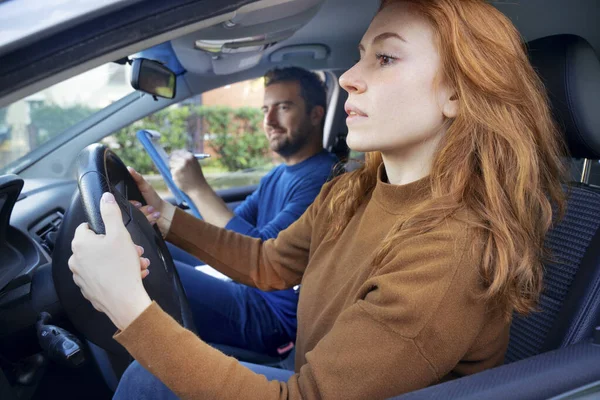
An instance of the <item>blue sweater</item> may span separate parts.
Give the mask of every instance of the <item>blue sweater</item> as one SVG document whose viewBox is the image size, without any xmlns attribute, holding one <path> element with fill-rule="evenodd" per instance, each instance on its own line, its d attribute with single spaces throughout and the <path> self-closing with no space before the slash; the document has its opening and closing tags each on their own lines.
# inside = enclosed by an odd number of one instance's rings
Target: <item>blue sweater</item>
<svg viewBox="0 0 600 400">
<path fill-rule="evenodd" d="M 243 203 L 235 209 L 234 215 L 225 228 L 242 234 L 266 240 L 277 237 L 280 231 L 285 229 L 300 217 L 314 200 L 320 191 L 322 186 L 330 176 L 338 158 L 325 150 L 300 163 L 292 166 L 280 165 L 272 170 L 265 176 L 261 180 L 257 190 L 247 197 Z M 298 295 L 293 289 L 270 292 L 265 292 L 255 289 L 262 296 L 284 326 L 289 336 L 295 338 L 297 326 L 296 313 L 297 309 Z"/>
</svg>

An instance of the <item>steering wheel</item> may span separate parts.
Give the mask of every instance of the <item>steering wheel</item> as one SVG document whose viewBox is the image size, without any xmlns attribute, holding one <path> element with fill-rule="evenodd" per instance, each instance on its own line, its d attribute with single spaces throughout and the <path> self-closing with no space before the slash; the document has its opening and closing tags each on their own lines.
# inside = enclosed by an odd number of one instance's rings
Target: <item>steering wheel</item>
<svg viewBox="0 0 600 400">
<path fill-rule="evenodd" d="M 112 338 L 117 329 L 106 315 L 94 309 L 91 303 L 83 297 L 80 290 L 74 283 L 72 274 L 68 266 L 68 260 L 72 254 L 71 243 L 76 227 L 83 222 L 88 222 L 90 229 L 97 233 L 104 233 L 105 229 L 100 212 L 100 200 L 103 193 L 109 191 L 114 195 L 123 215 L 123 221 L 135 244 L 142 246 L 145 250 L 144 256 L 150 260 L 151 273 L 143 281 L 144 286 L 150 297 L 158 303 L 162 309 L 185 327 L 195 332 L 193 321 L 186 295 L 167 247 L 157 227 L 150 224 L 144 214 L 128 201 L 133 200 L 146 204 L 134 181 L 122 161 L 105 145 L 93 144 L 84 149 L 79 155 L 77 161 L 79 190 L 73 196 L 69 210 L 65 213 L 63 222 L 57 237 L 53 259 L 53 279 L 57 294 L 67 316 L 76 328 L 86 339 L 120 359 L 130 360 L 130 356 L 125 349 Z M 98 262 L 98 268 L 102 268 L 101 258 Z"/>
</svg>

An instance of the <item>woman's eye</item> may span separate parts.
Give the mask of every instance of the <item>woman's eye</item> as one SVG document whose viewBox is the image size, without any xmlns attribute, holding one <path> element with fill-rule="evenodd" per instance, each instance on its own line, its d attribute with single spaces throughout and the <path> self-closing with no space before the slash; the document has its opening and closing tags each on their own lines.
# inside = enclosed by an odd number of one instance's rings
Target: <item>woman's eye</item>
<svg viewBox="0 0 600 400">
<path fill-rule="evenodd" d="M 382 66 L 386 66 L 392 64 L 395 59 L 394 57 L 388 55 L 382 54 L 377 54 L 376 57 L 379 62 L 380 65 Z"/>
</svg>

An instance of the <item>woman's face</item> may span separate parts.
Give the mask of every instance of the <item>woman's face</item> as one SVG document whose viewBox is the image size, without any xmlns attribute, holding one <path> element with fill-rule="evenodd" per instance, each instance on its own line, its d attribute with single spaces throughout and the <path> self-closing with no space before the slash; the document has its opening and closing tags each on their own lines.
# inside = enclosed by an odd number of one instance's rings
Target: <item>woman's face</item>
<svg viewBox="0 0 600 400">
<path fill-rule="evenodd" d="M 351 149 L 358 151 L 381 151 L 385 156 L 404 155 L 425 146 L 435 148 L 443 132 L 444 118 L 452 118 L 456 115 L 457 101 L 453 100 L 453 92 L 442 82 L 434 85 L 440 69 L 440 57 L 435 42 L 433 29 L 425 18 L 415 13 L 407 3 L 398 2 L 389 5 L 376 15 L 359 46 L 360 58 L 357 64 L 340 77 L 340 84 L 349 94 L 346 105 L 348 132 L 347 143 Z"/>
</svg>

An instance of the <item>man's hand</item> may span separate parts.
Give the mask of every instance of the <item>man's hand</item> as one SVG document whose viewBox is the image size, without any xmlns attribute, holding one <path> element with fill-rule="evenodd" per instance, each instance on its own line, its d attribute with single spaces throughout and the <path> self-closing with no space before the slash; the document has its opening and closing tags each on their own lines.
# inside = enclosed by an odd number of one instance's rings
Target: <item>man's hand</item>
<svg viewBox="0 0 600 400">
<path fill-rule="evenodd" d="M 198 209 L 204 220 L 204 221 L 219 227 L 225 227 L 234 215 L 223 201 L 208 184 L 202 172 L 200 165 L 191 152 L 183 150 L 173 152 L 170 158 L 170 165 L 171 173 L 177 186 L 187 194 Z M 159 228 L 163 231 L 161 227 L 162 221 L 170 217 L 161 211 L 161 215 L 157 221 Z M 149 212 L 144 212 L 147 216 Z"/>
<path fill-rule="evenodd" d="M 208 185 L 204 176 L 200 165 L 192 153 L 184 150 L 178 150 L 171 154 L 169 161 L 171 173 L 176 184 L 181 190 L 189 194 L 200 187 Z"/>
<path fill-rule="evenodd" d="M 90 230 L 86 222 L 81 224 L 76 230 L 72 245 L 73 254 L 68 263 L 73 275 L 74 282 L 81 290 L 84 297 L 89 300 L 96 309 L 106 314 L 119 329 L 124 329 L 152 303 L 142 284 L 142 277 L 147 276 L 148 272 L 140 273 L 140 269 L 147 271 L 149 262 L 145 259 L 139 259 L 143 250 L 134 244 L 122 221 L 121 212 L 112 194 L 104 193 L 101 201 L 100 210 L 106 231 L 105 235 L 97 234 Z"/>
</svg>

